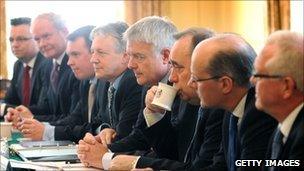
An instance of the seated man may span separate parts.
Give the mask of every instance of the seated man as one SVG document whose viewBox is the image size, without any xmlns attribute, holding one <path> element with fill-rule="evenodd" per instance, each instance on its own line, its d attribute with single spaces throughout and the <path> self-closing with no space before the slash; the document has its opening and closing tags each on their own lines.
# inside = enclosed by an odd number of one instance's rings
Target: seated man
<svg viewBox="0 0 304 171">
<path fill-rule="evenodd" d="M 187 84 L 190 78 L 190 74 L 191 55 L 193 50 L 198 43 L 203 40 L 213 36 L 213 33 L 209 30 L 198 28 L 191 28 L 174 35 L 176 41 L 173 46 L 170 54 L 171 72 L 169 79 L 178 91 L 179 98 L 188 103 L 185 109 L 185 112 L 175 113 L 172 112 L 171 115 L 177 115 L 179 120 L 176 122 L 172 122 L 169 113 L 163 115 L 159 113 L 165 113 L 151 104 L 157 89 L 156 85 L 148 91 L 146 98 L 146 105 L 145 114 L 146 118 L 154 118 L 156 119 L 146 119 L 149 128 L 144 130 L 144 134 L 151 143 L 159 158 L 154 158 L 143 156 L 139 157 L 135 156 L 117 155 L 111 162 L 110 170 L 130 170 L 132 167 L 141 168 L 149 167 L 156 170 L 198 170 L 203 167 L 210 165 L 214 155 L 219 149 L 222 133 L 222 123 L 224 114 L 223 110 L 201 109 L 198 112 L 199 102 L 200 102 L 194 88 Z M 177 159 L 167 155 L 165 159 L 162 154 L 173 154 L 177 155 Z M 157 119 L 156 115 L 162 115 L 161 119 Z"/>
<path fill-rule="evenodd" d="M 17 117 L 24 118 L 31 118 L 33 117 L 41 121 L 54 121 L 66 116 L 72 112 L 76 106 L 79 98 L 79 82 L 74 75 L 70 67 L 67 65 L 68 57 L 65 52 L 67 40 L 66 39 L 68 32 L 67 28 L 63 20 L 57 15 L 53 13 L 45 13 L 37 16 L 31 26 L 31 30 L 41 53 L 47 58 L 47 64 L 43 69 L 44 79 L 43 84 L 47 85 L 47 89 L 41 97 L 38 104 L 29 106 L 28 108 L 22 105 L 12 109 L 8 113 L 6 120 L 10 121 Z"/>
<path fill-rule="evenodd" d="M 303 71 L 304 57 L 303 50 L 303 34 L 287 31 L 278 31 L 271 34 L 267 40 L 266 44 L 259 55 L 256 59 L 254 64 L 256 71 L 251 80 L 256 86 L 256 95 L 257 99 L 255 104 L 257 108 L 266 112 L 279 122 L 278 126 L 270 140 L 268 148 L 268 153 L 266 159 L 283 160 L 299 160 L 295 165 L 299 164 L 300 167 L 265 167 L 265 170 L 299 170 L 303 168 L 304 150 L 304 116 L 303 101 L 304 97 L 303 78 L 304 78 Z M 264 166 L 268 166 L 266 162 Z"/>
<path fill-rule="evenodd" d="M 94 79 L 94 71 L 93 66 L 90 62 L 91 55 L 90 53 L 91 41 L 89 37 L 90 33 L 95 26 L 86 26 L 78 29 L 72 33 L 67 37 L 67 53 L 69 57 L 67 64 L 71 67 L 74 73 L 75 77 L 81 81 L 79 88 L 79 94 L 81 95 L 77 105 L 74 111 L 70 115 L 55 122 L 42 123 L 35 119 L 23 119 L 23 121 L 17 124 L 21 132 L 23 132 L 24 137 L 33 139 L 34 140 L 55 140 L 64 139 L 68 139 L 72 140 L 73 135 L 70 133 L 70 138 L 59 136 L 61 138 L 57 138 L 57 133 L 64 130 L 64 126 L 59 128 L 50 125 L 69 125 L 74 126 L 88 121 L 88 117 L 85 117 L 90 109 L 88 109 L 88 95 L 90 84 L 89 82 L 96 83 L 96 79 Z"/>
<path fill-rule="evenodd" d="M 196 46 L 192 55 L 191 68 L 192 75 L 191 80 L 197 90 L 202 106 L 209 107 L 217 107 L 227 110 L 223 123 L 223 136 L 220 151 L 214 156 L 213 164 L 202 169 L 203 170 L 242 170 L 255 170 L 260 169 L 255 167 L 243 167 L 237 168 L 235 164 L 235 160 L 251 160 L 249 159 L 261 160 L 265 159 L 268 141 L 277 123 L 276 121 L 261 111 L 257 110 L 254 105 L 255 101 L 255 96 L 254 87 L 251 87 L 249 80 L 252 74 L 253 66 L 253 62 L 256 55 L 252 47 L 242 38 L 235 34 L 220 34 L 203 41 Z"/>
<path fill-rule="evenodd" d="M 8 107 L 13 107 L 21 105 L 28 106 L 33 105 L 37 105 L 40 97 L 43 93 L 42 93 L 45 88 L 42 81 L 44 76 L 42 70 L 46 66 L 45 59 L 41 53 L 40 53 L 31 33 L 30 32 L 31 18 L 22 17 L 18 18 L 11 19 L 11 29 L 9 41 L 10 41 L 12 53 L 19 59 L 14 63 L 13 77 L 10 86 L 5 95 L 3 102 L 0 102 L 0 118 L 2 118 L 7 112 Z"/>
<path fill-rule="evenodd" d="M 104 130 L 96 137 L 96 141 L 103 142 L 103 145 L 99 144 L 99 145 L 108 147 L 113 152 L 126 152 L 138 150 L 146 151 L 150 151 L 151 147 L 147 139 L 142 134 L 142 129 L 147 128 L 146 122 L 144 118 L 143 111 L 145 107 L 144 99 L 145 99 L 146 92 L 152 85 L 156 85 L 160 82 L 168 83 L 169 69 L 170 69 L 169 60 L 170 49 L 174 42 L 173 34 L 176 32 L 176 27 L 168 20 L 156 16 L 152 17 L 147 17 L 142 19 L 132 26 L 124 33 L 124 37 L 127 42 L 127 54 L 130 59 L 129 60 L 128 67 L 132 69 L 136 77 L 138 84 L 144 85 L 141 101 L 141 109 L 139 113 L 137 122 L 130 135 L 118 141 L 111 143 L 111 138 L 116 132 L 110 129 Z M 100 160 L 104 152 L 95 151 L 95 153 Z M 101 167 L 101 162 L 100 161 L 96 163 L 96 167 Z M 178 110 L 178 107 L 173 107 L 173 110 Z M 102 146 L 99 150 L 103 150 Z"/>
<path fill-rule="evenodd" d="M 128 135 L 131 131 L 132 127 L 136 120 L 139 107 L 141 92 L 141 87 L 137 84 L 133 73 L 127 69 L 128 59 L 124 52 L 125 43 L 121 38 L 123 33 L 127 28 L 127 24 L 118 22 L 99 27 L 92 31 L 92 50 L 95 53 L 90 54 L 91 42 L 89 38 L 90 29 L 83 34 L 81 29 L 77 30 L 68 37 L 69 41 L 67 51 L 69 58 L 68 64 L 71 66 L 77 78 L 81 79 L 94 77 L 93 66 L 94 65 L 96 77 L 110 82 L 106 83 L 100 79 L 97 83 L 95 91 L 87 89 L 86 93 L 81 93 L 86 97 L 78 105 L 75 111 L 69 116 L 53 123 L 55 131 L 50 139 L 61 140 L 68 139 L 77 142 L 87 132 L 95 133 L 105 128 L 111 128 L 117 131 L 116 138 L 118 139 Z M 26 130 L 28 126 L 34 128 L 36 125 L 25 121 L 22 127 Z M 91 93 L 95 94 L 95 104 L 90 104 L 90 97 L 88 97 Z M 116 91 L 111 95 L 112 101 L 110 104 L 110 90 L 112 84 Z M 85 45 L 85 39 L 90 43 Z M 90 59 L 93 63 L 93 65 L 89 63 Z M 98 52 L 102 52 L 100 57 Z M 90 110 L 81 110 L 91 108 Z"/>
</svg>

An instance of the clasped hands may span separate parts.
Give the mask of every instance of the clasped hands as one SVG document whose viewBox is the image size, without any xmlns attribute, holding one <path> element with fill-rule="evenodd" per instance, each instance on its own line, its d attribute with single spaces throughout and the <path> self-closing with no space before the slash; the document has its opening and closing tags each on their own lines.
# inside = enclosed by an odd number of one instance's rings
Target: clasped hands
<svg viewBox="0 0 304 171">
<path fill-rule="evenodd" d="M 25 138 L 30 138 L 33 140 L 42 140 L 44 129 L 44 124 L 40 122 L 35 119 L 33 119 L 33 115 L 30 110 L 26 107 L 22 105 L 19 106 L 15 108 L 8 108 L 7 113 L 4 118 L 6 122 L 12 122 L 14 128 L 16 128 L 21 132 Z"/>
<path fill-rule="evenodd" d="M 77 149 L 78 157 L 83 164 L 87 167 L 91 167 L 90 166 L 103 169 L 102 162 L 102 158 L 105 153 L 108 152 L 108 148 L 104 145 L 103 145 L 99 136 L 94 137 L 91 133 L 86 133 L 86 134 L 82 141 L 81 139 L 79 142 L 78 148 Z"/>
</svg>

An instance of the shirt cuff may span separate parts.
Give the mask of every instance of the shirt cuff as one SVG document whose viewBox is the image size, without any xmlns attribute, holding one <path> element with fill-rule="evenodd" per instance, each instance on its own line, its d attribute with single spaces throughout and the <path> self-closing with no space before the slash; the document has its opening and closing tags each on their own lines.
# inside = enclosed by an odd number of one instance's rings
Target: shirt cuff
<svg viewBox="0 0 304 171">
<path fill-rule="evenodd" d="M 164 113 L 153 113 L 148 110 L 147 109 L 146 107 L 143 112 L 144 113 L 144 117 L 148 127 L 152 126 L 153 125 L 162 119 L 165 114 L 166 110 Z"/>
<path fill-rule="evenodd" d="M 102 160 L 102 165 L 104 170 L 108 170 L 110 166 L 112 158 L 113 158 L 114 154 L 115 153 L 109 152 L 107 152 L 103 155 Z"/>
<path fill-rule="evenodd" d="M 138 156 L 132 163 L 132 169 L 135 169 L 140 158 L 140 156 Z"/>
<path fill-rule="evenodd" d="M 6 105 L 6 103 L 1 103 L 0 108 L 0 116 L 4 116 L 5 109 Z"/>
<path fill-rule="evenodd" d="M 55 130 L 55 126 L 53 126 L 46 122 L 43 122 L 44 126 L 45 126 L 43 134 L 43 140 L 52 141 L 56 140 L 55 139 L 54 136 Z"/>
<path fill-rule="evenodd" d="M 111 126 L 107 123 L 103 123 L 95 130 L 95 134 L 98 135 L 103 129 L 107 128 L 111 128 Z"/>
</svg>

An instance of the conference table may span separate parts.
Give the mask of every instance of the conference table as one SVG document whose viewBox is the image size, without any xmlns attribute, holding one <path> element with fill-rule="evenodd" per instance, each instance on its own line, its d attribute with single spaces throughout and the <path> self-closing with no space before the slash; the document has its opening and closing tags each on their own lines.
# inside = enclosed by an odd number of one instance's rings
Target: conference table
<svg viewBox="0 0 304 171">
<path fill-rule="evenodd" d="M 0 170 L 14 171 L 35 170 L 58 170 L 63 171 L 61 170 L 74 171 L 78 170 L 87 171 L 95 171 L 100 170 L 100 169 L 84 167 L 81 163 L 77 163 L 66 161 L 64 159 L 61 161 L 55 161 L 57 162 L 51 161 L 38 162 L 28 161 L 28 160 L 21 157 L 15 152 L 17 151 L 12 150 L 11 147 L 20 144 L 20 140 L 24 139 L 23 138 L 21 133 L 17 131 L 13 131 L 12 136 L 9 140 L 5 140 L 1 139 L 1 166 Z"/>
</svg>

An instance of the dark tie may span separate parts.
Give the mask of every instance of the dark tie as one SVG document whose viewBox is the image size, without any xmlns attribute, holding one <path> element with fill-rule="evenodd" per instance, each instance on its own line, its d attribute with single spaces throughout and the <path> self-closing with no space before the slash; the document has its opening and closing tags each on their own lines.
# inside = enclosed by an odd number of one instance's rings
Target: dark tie
<svg viewBox="0 0 304 171">
<path fill-rule="evenodd" d="M 281 152 L 283 145 L 283 135 L 279 128 L 275 131 L 277 132 L 275 133 L 272 145 L 271 159 L 279 159 L 279 156 Z"/>
<path fill-rule="evenodd" d="M 53 87 L 54 92 L 57 92 L 58 83 L 59 75 L 59 68 L 60 66 L 56 61 L 53 65 L 53 66 L 50 77 L 51 83 L 52 89 Z"/>
<path fill-rule="evenodd" d="M 113 128 L 114 127 L 114 123 L 113 112 L 112 114 L 113 110 L 113 102 L 115 89 L 113 85 L 112 83 L 108 89 L 108 94 L 107 92 L 108 96 L 108 110 L 110 122 L 110 124 Z"/>
<path fill-rule="evenodd" d="M 91 83 L 90 86 L 88 96 L 88 120 L 89 124 L 91 122 L 92 110 L 95 99 L 95 89 L 96 85 L 95 83 Z"/>
<path fill-rule="evenodd" d="M 228 155 L 228 165 L 229 171 L 236 171 L 235 160 L 236 162 L 238 150 L 237 149 L 237 137 L 238 129 L 237 127 L 238 117 L 237 117 L 232 114 L 231 113 L 229 124 L 229 138 Z"/>
<path fill-rule="evenodd" d="M 22 91 L 23 99 L 22 101 L 23 105 L 28 106 L 29 106 L 30 100 L 30 85 L 31 83 L 30 76 L 29 72 L 31 68 L 28 66 L 26 66 L 23 71 L 23 87 Z"/>
<path fill-rule="evenodd" d="M 200 106 L 198 113 L 197 121 L 195 126 L 195 130 L 190 143 L 185 155 L 184 160 L 185 164 L 188 160 L 189 162 L 190 157 L 191 157 L 190 153 L 194 147 L 193 147 L 196 140 L 197 135 L 199 130 L 199 126 L 200 126 L 203 115 L 203 110 Z"/>
</svg>

